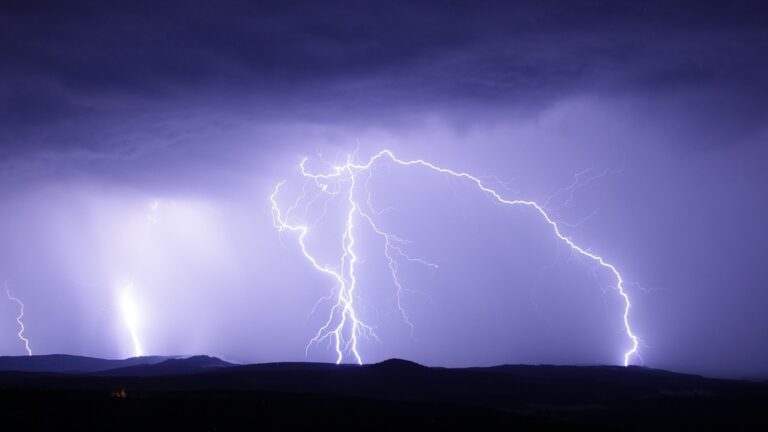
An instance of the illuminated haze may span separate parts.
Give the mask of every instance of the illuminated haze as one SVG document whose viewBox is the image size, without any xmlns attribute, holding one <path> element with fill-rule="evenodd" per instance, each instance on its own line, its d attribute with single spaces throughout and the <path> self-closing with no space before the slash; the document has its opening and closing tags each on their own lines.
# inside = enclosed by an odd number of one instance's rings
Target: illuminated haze
<svg viewBox="0 0 768 432">
<path fill-rule="evenodd" d="M 87 3 L 42 2 L 0 9 L 0 165 L 0 279 L 24 304 L 24 332 L 36 354 L 67 353 L 116 358 L 142 354 L 210 354 L 236 361 L 336 361 L 335 353 L 323 344 L 304 349 L 327 317 L 328 303 L 316 304 L 334 285 L 306 262 L 294 234 L 274 230 L 269 197 L 278 181 L 285 180 L 285 207 L 302 192 L 301 160 L 314 172 L 325 172 L 354 153 L 360 162 L 387 147 L 404 159 L 421 159 L 481 177 L 510 198 L 545 202 L 587 168 L 583 186 L 549 199 L 548 208 L 574 241 L 620 268 L 633 302 L 631 321 L 647 366 L 725 376 L 765 376 L 768 289 L 766 218 L 768 75 L 765 11 L 746 2 L 668 5 L 664 2 L 547 2 L 511 7 L 491 2 L 454 3 L 440 8 L 395 2 L 285 5 L 281 2 L 165 5 L 132 1 L 119 7 Z M 369 230 L 358 231 L 360 312 L 381 340 L 360 342 L 367 362 L 398 356 L 431 365 L 461 366 L 512 363 L 621 364 L 628 342 L 621 323 L 621 303 L 608 276 L 563 248 L 537 214 L 496 204 L 469 184 L 437 174 L 381 163 L 368 185 L 382 228 L 410 241 L 407 251 L 440 267 L 401 264 L 400 278 L 413 334 L 399 313 L 380 238 Z M 307 240 L 326 260 L 338 255 L 344 210 L 331 206 L 320 231 Z M 5 356 L 27 354 L 18 336 L 17 303 L 0 301 L 0 349 Z"/>
</svg>

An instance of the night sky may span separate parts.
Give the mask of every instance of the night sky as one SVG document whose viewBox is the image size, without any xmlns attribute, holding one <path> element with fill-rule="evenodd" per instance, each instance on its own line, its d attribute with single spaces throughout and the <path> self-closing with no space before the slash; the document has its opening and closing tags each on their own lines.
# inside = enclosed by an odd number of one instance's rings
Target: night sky
<svg viewBox="0 0 768 432">
<path fill-rule="evenodd" d="M 283 210 L 291 207 L 306 187 L 298 163 L 315 173 L 327 173 L 351 156 L 360 164 L 384 148 L 406 160 L 419 159 L 476 176 L 508 199 L 534 200 L 544 206 L 568 238 L 619 268 L 632 302 L 629 322 L 642 342 L 632 364 L 728 377 L 768 377 L 768 237 L 764 225 L 768 217 L 768 8 L 758 2 L 579 1 L 495 2 L 99 2 L 27 1 L 0 5 L 0 281 L 25 304 L 25 333 L 35 354 L 64 353 L 114 358 L 136 355 L 129 322 L 144 354 L 208 354 L 239 362 L 337 360 L 325 341 L 304 350 L 328 317 L 334 280 L 314 270 L 301 253 L 297 233 L 276 230 L 269 198 L 278 182 L 285 181 L 279 197 Z M 400 260 L 401 303 L 414 327 L 412 332 L 399 310 L 381 239 L 358 219 L 355 245 L 359 258 L 356 310 L 379 337 L 359 341 L 365 363 L 398 357 L 436 366 L 476 366 L 506 363 L 619 364 L 630 345 L 621 322 L 623 305 L 611 274 L 563 245 L 534 211 L 500 205 L 466 181 L 415 167 L 402 167 L 385 160 L 364 177 L 379 227 L 405 240 L 406 254 L 437 264 L 437 268 Z M 344 198 L 332 197 L 326 213 L 305 198 L 291 221 L 312 225 L 306 246 L 326 265 L 338 265 L 345 222 Z M 0 355 L 25 355 L 17 324 L 18 304 L 0 300 Z"/>
</svg>

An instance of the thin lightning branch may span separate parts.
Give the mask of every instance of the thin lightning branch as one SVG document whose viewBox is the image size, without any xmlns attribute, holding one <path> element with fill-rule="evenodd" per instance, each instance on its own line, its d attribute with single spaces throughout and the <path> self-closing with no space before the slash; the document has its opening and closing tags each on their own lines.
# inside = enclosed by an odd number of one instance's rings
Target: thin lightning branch
<svg viewBox="0 0 768 432">
<path fill-rule="evenodd" d="M 277 202 L 277 195 L 284 182 L 278 183 L 270 197 L 274 222 L 279 231 L 291 231 L 299 234 L 299 243 L 303 254 L 315 269 L 332 277 L 337 283 L 337 302 L 332 308 L 328 319 L 307 347 L 328 338 L 333 340 L 336 350 L 338 363 L 343 361 L 345 352 L 352 353 L 357 363 L 362 364 L 362 358 L 358 350 L 358 336 L 363 335 L 375 336 L 371 328 L 358 319 L 354 307 L 354 291 L 356 287 L 355 266 L 357 259 L 354 249 L 355 242 L 354 233 L 356 215 L 366 220 L 373 230 L 385 239 L 385 253 L 398 294 L 398 306 L 406 323 L 412 325 L 400 302 L 400 294 L 402 290 L 397 273 L 397 266 L 392 256 L 392 250 L 410 260 L 393 242 L 394 237 L 379 229 L 369 214 L 363 211 L 355 199 L 356 176 L 362 172 L 371 170 L 375 163 L 385 158 L 401 166 L 418 166 L 472 183 L 491 199 L 501 204 L 528 208 L 539 214 L 545 223 L 549 225 L 554 235 L 574 252 L 593 261 L 597 266 L 609 272 L 616 280 L 615 288 L 624 301 L 623 320 L 625 333 L 631 343 L 631 348 L 623 354 L 623 363 L 626 367 L 637 353 L 639 340 L 632 330 L 629 321 L 631 306 L 630 299 L 624 287 L 624 281 L 617 268 L 602 257 L 578 245 L 560 231 L 560 226 L 541 205 L 533 201 L 516 199 L 510 200 L 503 197 L 477 177 L 467 173 L 444 168 L 420 159 L 412 160 L 401 160 L 388 150 L 382 150 L 363 164 L 355 164 L 349 156 L 345 165 L 334 166 L 330 172 L 317 174 L 305 170 L 306 158 L 299 165 L 302 176 L 313 180 L 325 190 L 325 181 L 349 182 L 347 197 L 349 208 L 344 232 L 342 238 L 342 253 L 340 267 L 322 266 L 308 250 L 305 241 L 309 231 L 308 227 L 303 225 L 291 225 L 283 215 Z M 579 183 L 577 178 L 576 184 L 566 189 L 572 193 Z"/>
<path fill-rule="evenodd" d="M 595 173 L 592 168 L 585 169 L 575 174 L 573 182 L 569 185 L 562 188 L 557 191 L 551 196 L 545 200 L 541 207 L 548 209 L 551 209 L 550 202 L 567 194 L 564 200 L 556 207 L 563 207 L 573 202 L 577 191 L 585 187 L 594 181 L 605 177 L 623 172 L 623 167 L 619 169 L 605 169 L 601 172 Z"/>
<path fill-rule="evenodd" d="M 11 294 L 9 290 L 6 285 L 6 292 L 8 299 L 18 304 L 19 308 L 19 314 L 16 318 L 16 322 L 18 323 L 20 329 L 17 335 L 20 340 L 24 343 L 26 351 L 28 356 L 32 356 L 32 352 L 29 341 L 24 335 L 25 328 L 24 324 L 22 320 L 24 315 L 24 311 L 25 307 L 23 302 L 19 299 Z"/>
<path fill-rule="evenodd" d="M 394 236 L 379 229 L 371 217 L 362 211 L 358 211 L 360 215 L 364 217 L 368 222 L 372 230 L 383 238 L 385 243 L 384 250 L 384 255 L 387 260 L 391 275 L 396 288 L 396 299 L 397 307 L 403 319 L 410 329 L 413 336 L 414 325 L 410 320 L 407 313 L 402 304 L 402 294 L 404 290 L 400 282 L 398 274 L 398 264 L 390 252 L 394 251 L 407 260 L 418 262 L 436 268 L 439 266 L 425 261 L 419 258 L 412 258 L 404 252 L 400 247 L 395 245 L 394 243 L 403 241 Z"/>
<path fill-rule="evenodd" d="M 598 207 L 589 214 L 580 220 L 576 222 L 572 222 L 558 221 L 556 222 L 561 226 L 565 226 L 571 228 L 575 228 L 580 226 L 586 223 L 598 215 L 599 211 L 600 211 Z"/>
</svg>

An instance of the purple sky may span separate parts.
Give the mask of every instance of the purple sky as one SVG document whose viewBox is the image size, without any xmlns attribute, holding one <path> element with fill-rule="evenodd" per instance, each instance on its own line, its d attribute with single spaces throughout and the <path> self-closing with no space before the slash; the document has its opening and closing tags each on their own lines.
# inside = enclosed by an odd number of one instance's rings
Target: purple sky
<svg viewBox="0 0 768 432">
<path fill-rule="evenodd" d="M 308 168 L 322 172 L 354 151 L 361 162 L 385 147 L 404 159 L 422 159 L 480 176 L 508 198 L 545 202 L 587 168 L 579 187 L 551 198 L 546 206 L 567 236 L 620 269 L 633 304 L 630 323 L 642 340 L 640 351 L 647 366 L 722 376 L 768 376 L 768 237 L 761 226 L 768 218 L 765 187 L 768 183 L 768 10 L 755 2 L 529 2 L 452 2 L 439 7 L 398 2 L 258 2 L 180 2 L 175 6 L 153 2 L 29 2 L 0 8 L 0 278 L 25 305 L 26 332 L 34 352 L 124 357 L 134 353 L 121 299 L 129 283 L 138 336 L 145 354 L 211 354 L 237 361 L 336 360 L 332 348 L 306 346 L 327 317 L 328 303 L 314 304 L 333 289 L 333 280 L 314 271 L 302 256 L 295 235 L 274 229 L 269 198 L 276 183 L 286 179 L 282 205 L 289 208 L 303 185 L 297 164 L 306 156 Z M 438 270 L 402 263 L 403 304 L 414 325 L 413 335 L 398 313 L 379 238 L 361 227 L 357 240 L 361 258 L 358 309 L 381 339 L 360 342 L 365 362 L 399 356 L 430 365 L 462 366 L 507 363 L 620 363 L 629 343 L 621 325 L 622 305 L 609 274 L 566 250 L 532 212 L 496 205 L 469 184 L 434 173 L 382 163 L 368 184 L 376 209 L 389 209 L 376 219 L 386 230 L 411 241 L 407 252 L 439 264 Z M 327 263 L 339 258 L 343 207 L 332 206 L 307 243 Z M 17 304 L 0 301 L 0 354 L 22 355 L 25 347 L 16 337 Z M 318 208 L 311 208 L 294 222 L 315 220 Z"/>
</svg>

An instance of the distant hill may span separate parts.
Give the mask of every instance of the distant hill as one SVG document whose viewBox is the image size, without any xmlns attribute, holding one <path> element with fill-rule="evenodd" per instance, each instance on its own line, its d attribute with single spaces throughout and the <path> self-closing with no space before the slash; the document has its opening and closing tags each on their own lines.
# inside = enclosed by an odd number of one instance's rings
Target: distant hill
<svg viewBox="0 0 768 432">
<path fill-rule="evenodd" d="M 365 423 L 367 429 L 544 429 L 637 430 L 768 430 L 768 383 L 715 379 L 640 367 L 517 365 L 475 368 L 436 368 L 396 359 L 364 366 L 317 363 L 283 363 L 234 365 L 214 357 L 163 358 L 157 357 L 120 360 L 106 360 L 69 356 L 40 356 L 45 359 L 0 358 L 0 364 L 24 365 L 26 372 L 0 372 L 0 401 L 11 429 L 52 430 L 62 425 L 79 430 L 94 429 L 136 430 L 150 425 L 157 429 L 214 430 L 242 429 L 243 425 L 261 429 L 357 429 Z M 44 369 L 46 373 L 29 372 L 32 367 Z M 69 374 L 49 374 L 53 370 Z M 75 368 L 88 371 L 72 373 Z"/>
<path fill-rule="evenodd" d="M 201 355 L 184 358 L 173 358 L 162 361 L 158 363 L 146 364 L 142 364 L 115 368 L 98 372 L 95 374 L 101 376 L 138 376 L 147 377 L 169 375 L 181 375 L 201 373 L 215 370 L 219 368 L 230 367 L 234 365 L 215 357 Z"/>
<path fill-rule="evenodd" d="M 161 362 L 171 358 L 166 356 L 146 356 L 123 359 L 105 359 L 73 355 L 54 354 L 50 355 L 18 356 L 0 356 L 0 371 L 38 372 L 61 373 L 90 373 L 112 369 L 140 365 L 149 365 Z"/>
</svg>

